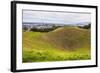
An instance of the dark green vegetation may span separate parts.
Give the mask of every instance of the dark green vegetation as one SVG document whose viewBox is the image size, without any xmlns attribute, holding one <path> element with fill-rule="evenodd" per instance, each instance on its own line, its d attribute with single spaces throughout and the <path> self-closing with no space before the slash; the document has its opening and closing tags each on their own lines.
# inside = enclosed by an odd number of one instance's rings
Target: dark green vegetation
<svg viewBox="0 0 100 73">
<path fill-rule="evenodd" d="M 26 31 L 24 32 L 23 30 L 23 62 L 36 62 L 53 61 L 57 61 L 74 60 L 84 60 L 89 59 L 91 58 L 90 45 L 90 29 L 84 29 L 76 27 L 66 26 L 62 27 L 60 27 L 52 31 L 48 32 L 42 32 L 30 31 Z"/>
<path fill-rule="evenodd" d="M 38 29 L 34 27 L 30 29 L 30 31 L 41 32 L 49 32 L 54 30 L 60 27 L 61 26 L 52 26 L 52 28 L 44 28 Z"/>
<path fill-rule="evenodd" d="M 91 24 L 87 24 L 89 25 L 79 26 L 77 27 L 85 29 L 90 29 L 91 28 Z"/>
</svg>

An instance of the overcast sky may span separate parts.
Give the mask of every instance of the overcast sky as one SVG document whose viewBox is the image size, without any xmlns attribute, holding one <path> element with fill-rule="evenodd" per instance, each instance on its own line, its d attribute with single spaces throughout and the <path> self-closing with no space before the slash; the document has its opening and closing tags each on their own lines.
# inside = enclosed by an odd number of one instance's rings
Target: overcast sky
<svg viewBox="0 0 100 73">
<path fill-rule="evenodd" d="M 42 11 L 35 11 L 23 10 L 23 22 L 33 22 L 46 23 L 53 23 L 66 24 L 73 24 L 83 22 L 90 22 L 91 20 L 91 14 L 89 13 L 81 13 L 67 12 L 56 12 Z"/>
</svg>

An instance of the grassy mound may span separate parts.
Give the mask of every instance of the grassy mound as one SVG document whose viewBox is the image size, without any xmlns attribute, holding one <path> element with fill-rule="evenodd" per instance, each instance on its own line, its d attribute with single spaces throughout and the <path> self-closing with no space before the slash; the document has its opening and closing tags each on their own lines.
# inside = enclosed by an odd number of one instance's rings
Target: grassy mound
<svg viewBox="0 0 100 73">
<path fill-rule="evenodd" d="M 76 50 L 76 48 L 90 48 L 90 44 L 89 46 L 90 42 L 90 32 L 89 28 L 88 30 L 76 28 L 77 27 L 64 27 L 60 28 L 55 30 L 56 31 L 50 32 L 44 35 L 44 41 L 45 39 L 47 43 L 48 40 L 51 44 L 52 42 L 52 46 L 53 44 L 54 46 L 59 48 L 72 50 Z"/>
<path fill-rule="evenodd" d="M 73 60 L 79 60 L 90 59 L 90 30 L 88 29 L 82 29 L 75 27 L 63 27 L 59 28 L 53 31 L 49 32 L 30 32 L 32 31 L 23 32 L 23 62 L 37 62 L 52 61 L 56 61 Z"/>
</svg>

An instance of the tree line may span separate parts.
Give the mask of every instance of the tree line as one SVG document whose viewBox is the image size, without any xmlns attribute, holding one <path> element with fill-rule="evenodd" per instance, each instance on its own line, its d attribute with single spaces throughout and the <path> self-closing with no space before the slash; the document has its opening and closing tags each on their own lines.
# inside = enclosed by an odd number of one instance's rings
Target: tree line
<svg viewBox="0 0 100 73">
<path fill-rule="evenodd" d="M 56 26 L 54 25 L 50 28 L 39 28 L 35 27 L 29 28 L 27 26 L 23 27 L 23 30 L 26 31 L 30 31 L 43 32 L 47 32 L 52 31 L 62 26 Z"/>
</svg>

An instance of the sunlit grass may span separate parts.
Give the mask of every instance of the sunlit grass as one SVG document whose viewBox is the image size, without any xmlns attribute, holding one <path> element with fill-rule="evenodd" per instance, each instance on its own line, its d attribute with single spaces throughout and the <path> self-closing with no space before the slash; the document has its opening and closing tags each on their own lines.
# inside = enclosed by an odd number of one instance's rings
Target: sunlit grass
<svg viewBox="0 0 100 73">
<path fill-rule="evenodd" d="M 42 49 L 42 50 L 38 49 L 36 50 L 36 49 L 32 49 L 31 51 L 27 51 L 27 50 L 25 50 L 23 51 L 23 62 L 44 62 L 45 61 L 85 60 L 85 59 L 90 59 L 90 54 L 89 51 L 86 50 L 86 49 L 85 50 L 84 49 L 80 51 L 62 51 L 62 50 L 56 50 L 56 49 L 45 49 L 44 50 Z M 83 50 L 85 51 L 82 53 Z"/>
</svg>

